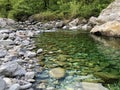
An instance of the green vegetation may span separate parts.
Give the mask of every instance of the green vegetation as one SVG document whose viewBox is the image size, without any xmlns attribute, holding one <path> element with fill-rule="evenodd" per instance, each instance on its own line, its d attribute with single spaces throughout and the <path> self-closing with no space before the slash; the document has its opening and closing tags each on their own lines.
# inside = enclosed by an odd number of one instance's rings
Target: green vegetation
<svg viewBox="0 0 120 90">
<path fill-rule="evenodd" d="M 91 16 L 97 16 L 102 9 L 106 7 L 109 3 L 113 1 L 114 0 L 0 0 L 0 17 L 5 17 L 12 18 L 18 20 L 23 20 L 27 18 L 32 15 L 35 15 L 35 18 L 39 20 L 43 20 L 45 19 L 49 20 L 60 19 L 69 19 L 77 17 L 82 17 L 89 18 Z"/>
</svg>

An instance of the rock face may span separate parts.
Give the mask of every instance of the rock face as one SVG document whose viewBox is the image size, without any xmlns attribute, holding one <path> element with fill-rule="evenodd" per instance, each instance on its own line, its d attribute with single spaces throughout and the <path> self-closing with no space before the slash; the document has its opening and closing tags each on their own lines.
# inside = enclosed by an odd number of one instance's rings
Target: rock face
<svg viewBox="0 0 120 90">
<path fill-rule="evenodd" d="M 91 34 L 92 33 L 99 35 L 111 36 L 116 37 L 120 37 L 120 25 L 119 27 L 120 23 L 119 24 L 120 20 L 120 0 L 116 0 L 110 4 L 107 8 L 102 11 L 98 17 L 99 18 L 92 17 L 91 19 L 90 17 L 89 23 L 91 23 L 95 25 L 96 23 L 96 26 L 91 30 Z"/>
<path fill-rule="evenodd" d="M 100 22 L 106 22 L 115 20 L 120 21 L 120 0 L 115 0 L 114 2 L 110 4 L 107 8 L 102 11 L 99 16 L 97 21 Z"/>
<path fill-rule="evenodd" d="M 49 72 L 50 76 L 57 79 L 63 78 L 65 75 L 65 70 L 61 68 L 53 68 L 55 69 L 51 69 Z"/>
<path fill-rule="evenodd" d="M 98 26 L 97 24 L 90 32 L 96 34 L 96 35 L 100 35 L 109 36 L 120 37 L 120 22 L 116 21 L 111 21 L 107 22 L 104 24 Z"/>
</svg>

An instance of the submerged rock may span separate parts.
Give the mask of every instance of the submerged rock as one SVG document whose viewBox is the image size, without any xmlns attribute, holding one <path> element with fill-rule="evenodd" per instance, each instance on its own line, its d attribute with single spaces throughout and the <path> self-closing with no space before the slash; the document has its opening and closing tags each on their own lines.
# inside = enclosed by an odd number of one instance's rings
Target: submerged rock
<svg viewBox="0 0 120 90">
<path fill-rule="evenodd" d="M 65 69 L 61 68 L 54 68 L 49 71 L 50 76 L 56 79 L 60 79 L 64 77 L 65 75 Z"/>
<path fill-rule="evenodd" d="M 96 76 L 100 78 L 106 82 L 107 83 L 113 83 L 114 81 L 118 81 L 119 79 L 120 78 L 116 75 L 105 72 L 96 72 L 95 75 Z"/>
<path fill-rule="evenodd" d="M 109 90 L 107 88 L 103 87 L 101 83 L 93 83 L 83 82 L 79 85 L 81 85 L 81 89 L 84 90 Z"/>
</svg>

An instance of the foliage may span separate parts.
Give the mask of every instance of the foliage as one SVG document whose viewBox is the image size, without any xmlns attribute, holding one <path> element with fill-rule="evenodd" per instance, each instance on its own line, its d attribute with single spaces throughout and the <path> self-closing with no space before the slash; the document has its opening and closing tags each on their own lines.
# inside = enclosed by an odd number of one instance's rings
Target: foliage
<svg viewBox="0 0 120 90">
<path fill-rule="evenodd" d="M 54 17 L 53 19 L 58 18 L 62 19 L 65 18 L 83 17 L 87 18 L 91 16 L 97 16 L 101 10 L 107 6 L 111 1 L 114 1 L 112 0 L 101 0 L 103 1 L 99 0 L 0 0 L 0 17 L 6 17 L 13 18 L 19 20 L 23 19 L 23 20 L 27 18 L 32 15 L 36 14 L 40 14 L 39 16 L 40 18 L 44 17 L 43 18 L 42 20 L 48 16 L 49 18 L 47 19 Z"/>
</svg>

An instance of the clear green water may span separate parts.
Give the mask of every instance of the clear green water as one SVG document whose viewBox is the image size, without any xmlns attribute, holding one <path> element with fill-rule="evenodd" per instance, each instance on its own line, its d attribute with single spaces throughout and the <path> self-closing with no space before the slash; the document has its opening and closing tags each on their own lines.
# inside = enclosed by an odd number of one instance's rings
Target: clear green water
<svg viewBox="0 0 120 90">
<path fill-rule="evenodd" d="M 75 75 L 79 76 L 92 75 L 96 78 L 100 79 L 98 80 L 89 80 L 87 81 L 96 82 L 101 82 L 106 85 L 111 83 L 113 84 L 118 83 L 116 84 L 117 86 L 119 85 L 120 73 L 120 39 L 118 38 L 98 37 L 91 35 L 87 32 L 83 31 L 58 31 L 56 32 L 49 32 L 43 33 L 37 36 L 36 41 L 37 48 L 43 48 L 44 50 L 44 51 L 41 56 L 40 54 L 39 60 L 40 58 L 40 64 L 49 69 L 56 67 L 61 67 L 67 70 L 68 71 L 70 71 L 68 75 Z"/>
</svg>

